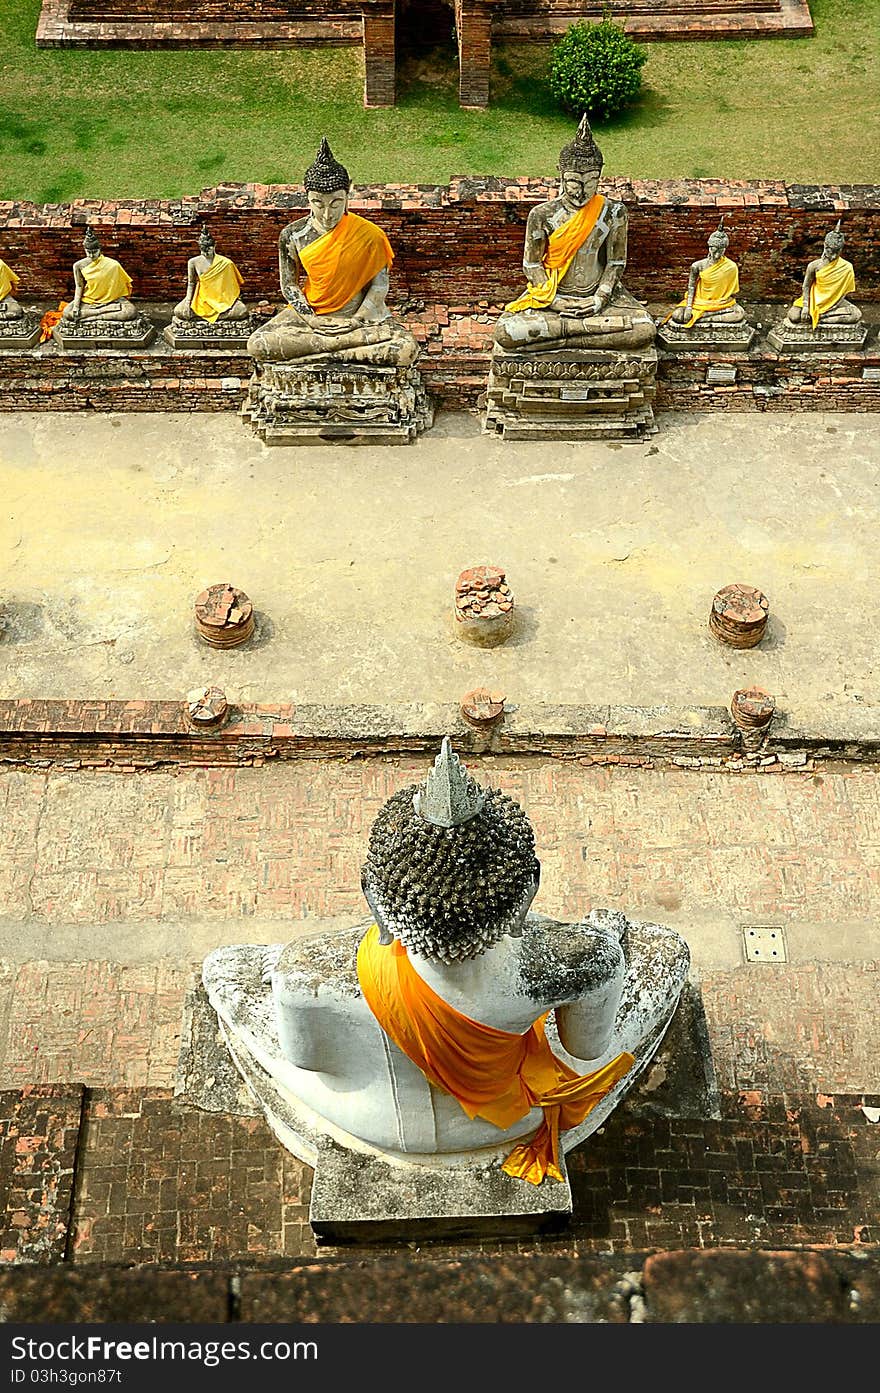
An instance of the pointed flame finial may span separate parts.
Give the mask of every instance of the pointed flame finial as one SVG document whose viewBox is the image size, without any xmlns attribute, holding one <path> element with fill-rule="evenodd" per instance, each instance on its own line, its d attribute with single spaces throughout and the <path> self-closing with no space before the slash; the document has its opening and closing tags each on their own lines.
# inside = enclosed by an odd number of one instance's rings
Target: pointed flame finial
<svg viewBox="0 0 880 1393">
<path fill-rule="evenodd" d="M 444 737 L 439 754 L 424 783 L 413 796 L 413 805 L 416 813 L 433 825 L 447 828 L 463 824 L 478 814 L 484 806 L 486 793 L 467 772 L 457 755 L 453 752 L 449 737 Z"/>
<path fill-rule="evenodd" d="M 580 172 L 601 171 L 604 163 L 603 157 L 592 133 L 587 113 L 585 112 L 582 117 L 573 140 L 567 143 L 561 151 L 558 168 L 560 172 Z"/>
</svg>

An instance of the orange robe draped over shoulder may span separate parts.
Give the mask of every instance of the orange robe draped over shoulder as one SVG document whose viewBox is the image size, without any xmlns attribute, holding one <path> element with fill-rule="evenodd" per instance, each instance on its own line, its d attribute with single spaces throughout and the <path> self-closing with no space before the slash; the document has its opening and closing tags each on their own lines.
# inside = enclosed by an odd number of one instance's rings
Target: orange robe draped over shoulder
<svg viewBox="0 0 880 1393">
<path fill-rule="evenodd" d="M 333 314 L 340 310 L 383 269 L 391 266 L 394 254 L 386 235 L 378 226 L 352 212 L 346 212 L 334 229 L 298 250 L 299 259 L 306 273 L 303 294 L 315 314 Z"/>
<path fill-rule="evenodd" d="M 557 295 L 559 285 L 572 263 L 575 256 L 592 232 L 603 209 L 606 201 L 603 195 L 597 193 L 587 204 L 582 207 L 567 221 L 550 234 L 542 265 L 547 273 L 547 279 L 540 286 L 530 285 L 520 297 L 504 306 L 507 312 L 517 312 L 527 309 L 548 308 Z"/>
<path fill-rule="evenodd" d="M 384 1031 L 438 1089 L 456 1098 L 469 1118 L 479 1116 L 505 1131 L 535 1107 L 543 1109 L 543 1121 L 532 1139 L 516 1146 L 501 1167 L 509 1174 L 538 1185 L 546 1175 L 562 1180 L 559 1162 L 559 1132 L 577 1126 L 634 1064 L 634 1056 L 625 1052 L 591 1075 L 578 1075 L 553 1054 L 544 1031 L 544 1016 L 521 1036 L 484 1025 L 456 1011 L 426 984 L 413 967 L 402 944 L 380 945 L 378 929 L 374 924 L 359 945 L 357 960 L 358 979 L 366 1002 Z"/>
</svg>

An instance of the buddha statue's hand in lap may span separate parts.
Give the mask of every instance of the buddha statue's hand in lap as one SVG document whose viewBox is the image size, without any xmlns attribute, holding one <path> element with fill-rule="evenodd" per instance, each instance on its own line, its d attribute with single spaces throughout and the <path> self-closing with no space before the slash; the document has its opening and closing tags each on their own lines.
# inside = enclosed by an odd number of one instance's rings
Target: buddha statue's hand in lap
<svg viewBox="0 0 880 1393">
<path fill-rule="evenodd" d="M 597 192 L 604 160 L 584 115 L 575 138 L 564 147 L 559 159 L 560 191 L 557 197 L 535 207 L 527 219 L 523 267 L 528 283 L 525 293 L 507 305 L 496 326 L 495 343 L 506 352 L 588 349 L 638 349 L 653 343 L 654 324 L 642 306 L 625 291 L 620 281 L 626 264 L 628 219 L 625 206 Z"/>
<path fill-rule="evenodd" d="M 68 325 L 98 321 L 108 324 L 117 324 L 133 321 L 139 314 L 129 298 L 132 288 L 132 280 L 118 261 L 103 254 L 99 237 L 92 227 L 87 227 L 83 242 L 84 256 L 73 265 L 74 297 L 62 310 L 62 321 Z"/>
<path fill-rule="evenodd" d="M 836 227 L 825 236 L 822 256 L 810 262 L 806 270 L 801 294 L 788 311 L 787 320 L 796 325 L 812 324 L 812 328 L 852 325 L 861 323 L 862 311 L 846 298 L 855 288 L 855 277 L 853 265 L 841 255 L 845 240 L 839 220 Z"/>
<path fill-rule="evenodd" d="M 381 228 L 348 210 L 351 182 L 347 171 L 334 157 L 324 137 L 316 159 L 304 177 L 310 213 L 284 228 L 279 239 L 280 287 L 288 306 L 251 336 L 247 350 L 257 361 L 276 362 L 335 355 L 355 362 L 408 365 L 418 356 L 418 346 L 412 336 L 392 319 L 386 302 L 393 251 Z"/>
</svg>

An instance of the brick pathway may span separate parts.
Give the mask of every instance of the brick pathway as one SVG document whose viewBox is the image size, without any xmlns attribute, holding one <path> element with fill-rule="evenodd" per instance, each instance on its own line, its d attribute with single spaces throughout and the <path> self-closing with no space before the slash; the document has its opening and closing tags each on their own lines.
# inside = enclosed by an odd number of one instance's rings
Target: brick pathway
<svg viewBox="0 0 880 1393">
<path fill-rule="evenodd" d="M 389 793 L 424 774 L 424 761 L 391 759 L 351 763 L 307 761 L 257 769 L 141 774 L 6 772 L 0 782 L 7 852 L 0 866 L 0 918 L 10 925 L 8 959 L 0 969 L 0 1081 L 7 1086 L 70 1080 L 98 1087 L 169 1087 L 173 1082 L 183 997 L 201 956 L 187 945 L 187 922 L 198 919 L 208 944 L 252 936 L 255 918 L 267 938 L 290 936 L 306 917 L 362 913 L 359 877 L 370 822 Z M 730 1090 L 859 1092 L 875 1088 L 880 1047 L 876 961 L 841 962 L 838 925 L 876 923 L 880 906 L 880 773 L 869 769 L 825 769 L 817 775 L 754 776 L 589 767 L 555 760 L 472 760 L 473 769 L 521 799 L 535 824 L 542 869 L 541 908 L 575 918 L 597 903 L 676 923 L 698 952 L 706 923 L 772 922 L 829 926 L 810 962 L 701 969 L 701 982 L 719 1081 Z M 46 942 L 69 944 L 47 960 Z M 44 946 L 31 956 L 31 937 Z"/>
<path fill-rule="evenodd" d="M 251 916 L 282 919 L 361 912 L 359 878 L 369 827 L 384 800 L 403 784 L 425 776 L 426 760 L 379 759 L 352 763 L 304 760 L 262 769 L 181 770 L 137 776 L 94 772 L 33 774 L 14 771 L 0 774 L 0 799 L 7 850 L 0 868 L 0 916 L 87 925 L 123 920 L 154 923 L 176 917 L 226 920 Z M 880 771 L 837 766 L 812 775 L 742 775 L 579 766 L 557 760 L 472 759 L 469 765 L 477 775 L 504 788 L 524 804 L 534 824 L 542 867 L 541 905 L 550 912 L 576 916 L 592 903 L 620 906 L 643 916 L 669 912 L 801 916 L 829 922 L 873 918 L 880 902 Z"/>
<path fill-rule="evenodd" d="M 307 1216 L 311 1172 L 280 1148 L 260 1119 L 201 1114 L 172 1097 L 184 999 L 205 945 L 245 936 L 284 937 L 315 916 L 361 914 L 359 872 L 371 819 L 392 791 L 424 774 L 424 761 L 392 759 L 351 763 L 308 761 L 256 769 L 143 774 L 7 772 L 0 781 L 8 853 L 0 867 L 0 920 L 7 956 L 0 973 L 3 1057 L 0 1134 L 0 1262 L 276 1262 L 309 1257 L 315 1250 Z M 864 951 L 880 904 L 880 771 L 828 767 L 815 775 L 755 776 L 591 767 L 544 759 L 472 761 L 474 770 L 518 796 L 534 820 L 543 867 L 541 904 L 548 912 L 576 916 L 593 904 L 621 905 L 637 916 L 670 919 L 692 939 L 721 1097 L 720 1118 L 661 1118 L 623 1108 L 570 1162 L 576 1210 L 572 1231 L 539 1247 L 555 1255 L 695 1246 L 877 1245 L 880 1214 L 875 1107 L 879 1050 L 876 954 L 845 952 L 854 924 Z M 779 966 L 713 959 L 711 931 L 767 920 L 787 926 L 795 960 Z"/>
<path fill-rule="evenodd" d="M 100 1090 L 93 1094 L 58 1089 L 0 1096 L 0 1229 L 5 1228 L 0 1262 L 138 1263 L 151 1262 L 197 1263 L 252 1262 L 306 1257 L 316 1252 L 307 1214 L 312 1172 L 279 1146 L 262 1120 L 202 1113 L 178 1105 L 167 1090 Z M 838 1247 L 878 1244 L 880 1200 L 877 1178 L 877 1128 L 863 1108 L 879 1102 L 878 1097 L 796 1098 L 722 1094 L 720 1119 L 670 1119 L 634 1115 L 625 1105 L 569 1161 L 575 1210 L 570 1231 L 556 1239 L 425 1246 L 433 1256 L 520 1251 L 576 1255 L 660 1248 L 825 1244 Z M 74 1185 L 73 1156 L 83 1107 Z"/>
</svg>

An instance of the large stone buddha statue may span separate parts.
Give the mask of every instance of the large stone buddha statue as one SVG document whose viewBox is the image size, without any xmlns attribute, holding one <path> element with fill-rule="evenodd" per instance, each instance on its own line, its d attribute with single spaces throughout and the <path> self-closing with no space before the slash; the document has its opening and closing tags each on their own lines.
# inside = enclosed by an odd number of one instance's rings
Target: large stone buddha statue
<svg viewBox="0 0 880 1393">
<path fill-rule="evenodd" d="M 479 787 L 446 741 L 424 783 L 398 791 L 383 807 L 371 831 L 361 882 L 372 918 L 278 948 L 219 948 L 204 962 L 203 981 L 236 1062 L 283 1144 L 319 1169 L 328 1140 L 337 1150 L 407 1168 L 410 1186 L 455 1186 L 476 1161 L 511 1189 L 564 1179 L 563 1153 L 602 1123 L 656 1051 L 674 1011 L 688 970 L 688 947 L 671 929 L 630 923 L 620 913 L 597 911 L 573 925 L 530 912 L 541 879 L 532 828 L 521 806 L 500 791 Z"/>
<path fill-rule="evenodd" d="M 574 139 L 564 146 L 559 157 L 560 186 L 558 196 L 533 208 L 527 219 L 523 265 L 528 284 L 524 293 L 506 307 L 496 326 L 495 343 L 510 352 L 541 351 L 575 347 L 636 349 L 653 343 L 654 325 L 643 306 L 624 290 L 621 281 L 627 258 L 628 215 L 625 205 L 598 192 L 604 160 L 584 115 Z"/>
<path fill-rule="evenodd" d="M 847 298 L 856 288 L 853 264 L 842 256 L 845 239 L 838 219 L 837 226 L 826 234 L 821 255 L 808 263 L 804 277 L 801 294 L 794 302 L 783 321 L 775 326 L 768 334 L 768 342 L 775 348 L 813 349 L 863 346 L 867 336 L 861 310 Z"/>
<path fill-rule="evenodd" d="M 280 286 L 288 306 L 252 334 L 247 345 L 255 366 L 241 414 L 267 444 L 334 443 L 409 443 L 432 422 L 432 410 L 415 364 L 421 351 L 414 337 L 392 317 L 386 302 L 393 252 L 383 229 L 349 210 L 351 178 L 323 138 L 316 159 L 304 177 L 309 213 L 284 228 L 279 239 Z"/>
<path fill-rule="evenodd" d="M 509 439 L 571 440 L 598 439 L 641 440 L 656 430 L 651 402 L 656 392 L 655 325 L 646 310 L 621 284 L 627 256 L 628 216 L 625 205 L 598 192 L 604 160 L 584 115 L 573 140 L 566 144 L 559 157 L 559 195 L 534 207 L 527 217 L 523 266 L 528 283 L 522 295 L 507 304 L 496 325 L 486 398 L 485 431 Z"/>
<path fill-rule="evenodd" d="M 386 235 L 377 225 L 349 210 L 351 180 L 348 171 L 335 158 L 325 137 L 304 179 L 310 213 L 283 228 L 279 241 L 280 288 L 288 306 L 250 337 L 248 351 L 259 362 L 295 361 L 325 355 L 365 363 L 406 365 L 415 361 L 419 351 L 415 339 L 392 319 L 386 303 L 393 252 Z"/>
</svg>

